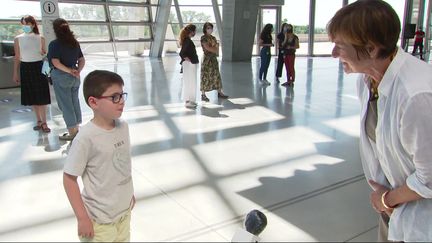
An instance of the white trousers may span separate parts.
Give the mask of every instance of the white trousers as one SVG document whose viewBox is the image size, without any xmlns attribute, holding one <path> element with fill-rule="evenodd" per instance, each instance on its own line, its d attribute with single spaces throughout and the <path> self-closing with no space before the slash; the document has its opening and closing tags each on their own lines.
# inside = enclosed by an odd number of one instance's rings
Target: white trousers
<svg viewBox="0 0 432 243">
<path fill-rule="evenodd" d="M 193 64 L 189 61 L 185 61 L 182 63 L 183 67 L 183 78 L 182 97 L 183 101 L 192 101 L 196 102 L 197 84 L 197 70 L 198 64 Z"/>
</svg>

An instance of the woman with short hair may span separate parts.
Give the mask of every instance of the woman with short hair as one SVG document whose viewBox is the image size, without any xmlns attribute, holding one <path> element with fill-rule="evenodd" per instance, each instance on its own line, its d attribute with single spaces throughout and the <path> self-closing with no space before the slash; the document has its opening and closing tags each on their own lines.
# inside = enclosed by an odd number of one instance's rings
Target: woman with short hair
<svg viewBox="0 0 432 243">
<path fill-rule="evenodd" d="M 370 196 L 371 207 L 380 215 L 378 241 L 399 241 L 432 242 L 432 150 L 429 145 L 432 140 L 432 113 L 429 109 L 432 105 L 432 67 L 407 53 L 397 46 L 401 28 L 398 15 L 389 4 L 381 0 L 359 0 L 340 9 L 329 22 L 327 29 L 330 38 L 335 44 L 331 55 L 340 60 L 346 73 L 360 73 L 358 80 L 358 95 L 361 102 L 360 153 L 365 175 L 373 191 Z"/>
</svg>

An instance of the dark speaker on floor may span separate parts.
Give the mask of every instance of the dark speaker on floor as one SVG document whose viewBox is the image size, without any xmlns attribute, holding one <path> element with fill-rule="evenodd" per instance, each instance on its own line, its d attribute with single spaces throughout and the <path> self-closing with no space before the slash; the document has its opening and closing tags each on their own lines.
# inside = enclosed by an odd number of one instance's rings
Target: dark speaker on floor
<svg viewBox="0 0 432 243">
<path fill-rule="evenodd" d="M 416 28 L 416 24 L 406 24 L 404 32 L 404 38 L 407 39 L 411 39 L 415 37 Z"/>
</svg>

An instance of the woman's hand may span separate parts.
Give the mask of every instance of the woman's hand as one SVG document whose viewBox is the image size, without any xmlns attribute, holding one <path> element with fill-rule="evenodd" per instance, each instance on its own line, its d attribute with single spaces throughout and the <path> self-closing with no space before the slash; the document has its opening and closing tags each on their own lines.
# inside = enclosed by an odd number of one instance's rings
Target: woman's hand
<svg viewBox="0 0 432 243">
<path fill-rule="evenodd" d="M 372 206 L 377 213 L 385 212 L 386 214 L 390 216 L 392 214 L 393 210 L 394 209 L 386 209 L 382 203 L 381 199 L 383 194 L 390 189 L 372 180 L 369 180 L 369 182 L 373 188 L 374 190 L 370 195 L 370 201 Z"/>
<path fill-rule="evenodd" d="M 71 69 L 70 72 L 71 75 L 77 78 L 81 77 L 80 76 L 80 71 L 75 69 Z"/>
<path fill-rule="evenodd" d="M 20 80 L 18 76 L 18 74 L 14 73 L 13 76 L 13 81 L 18 84 L 20 84 Z"/>
<path fill-rule="evenodd" d="M 87 218 L 79 219 L 78 220 L 78 234 L 80 237 L 87 238 L 92 238 L 94 237 L 94 233 L 93 224 L 89 217 L 85 217 Z"/>
</svg>

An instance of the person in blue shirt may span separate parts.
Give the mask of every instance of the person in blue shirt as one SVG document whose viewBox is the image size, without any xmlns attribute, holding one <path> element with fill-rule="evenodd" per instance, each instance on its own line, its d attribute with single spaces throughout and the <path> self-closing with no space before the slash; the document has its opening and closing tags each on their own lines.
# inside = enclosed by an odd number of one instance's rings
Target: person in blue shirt
<svg viewBox="0 0 432 243">
<path fill-rule="evenodd" d="M 59 18 L 53 21 L 53 26 L 56 37 L 56 39 L 50 42 L 48 50 L 48 58 L 53 68 L 51 76 L 58 105 L 63 114 L 63 117 L 69 132 L 59 136 L 59 139 L 64 140 L 73 140 L 79 130 L 79 126 L 82 122 L 82 118 L 78 94 L 80 83 L 80 74 L 85 64 L 85 60 L 79 44 L 73 33 L 70 29 L 68 22 L 61 18 Z"/>
</svg>

